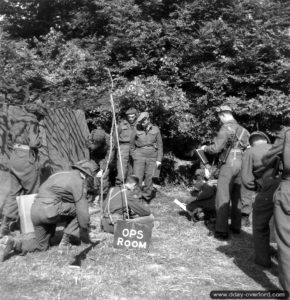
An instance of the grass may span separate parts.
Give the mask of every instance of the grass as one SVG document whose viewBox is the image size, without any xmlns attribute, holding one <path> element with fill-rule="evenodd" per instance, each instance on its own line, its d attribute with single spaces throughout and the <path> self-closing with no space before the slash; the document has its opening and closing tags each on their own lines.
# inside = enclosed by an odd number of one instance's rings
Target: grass
<svg viewBox="0 0 290 300">
<path fill-rule="evenodd" d="M 91 249 L 86 246 L 77 247 L 67 253 L 60 254 L 55 246 L 45 253 L 32 253 L 25 256 L 14 256 L 0 265 L 0 299 L 51 299 L 113 299 L 210 299 L 209 294 L 211 290 L 225 290 L 229 289 L 246 290 L 257 290 L 278 289 L 277 269 L 276 265 L 267 271 L 253 264 L 253 258 L 252 237 L 249 229 L 238 236 L 233 236 L 228 242 L 216 241 L 209 233 L 209 229 L 202 224 L 189 222 L 185 217 L 179 215 L 179 209 L 172 201 L 176 197 L 183 202 L 188 197 L 188 193 L 175 190 L 162 190 L 152 204 L 152 209 L 156 218 L 160 222 L 160 226 L 153 231 L 152 242 L 149 252 L 136 252 L 132 250 L 117 250 L 112 247 L 113 236 L 108 235 L 103 242 Z M 68 266 L 74 261 L 76 256 L 82 258 L 82 265 L 80 269 L 73 269 Z"/>
</svg>

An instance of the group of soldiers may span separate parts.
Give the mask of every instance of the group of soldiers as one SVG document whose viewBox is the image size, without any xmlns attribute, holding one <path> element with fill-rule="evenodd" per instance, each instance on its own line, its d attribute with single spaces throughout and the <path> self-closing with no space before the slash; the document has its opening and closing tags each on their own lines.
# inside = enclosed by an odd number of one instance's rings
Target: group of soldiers
<svg viewBox="0 0 290 300">
<path fill-rule="evenodd" d="M 187 205 L 187 209 L 193 218 L 198 217 L 199 209 L 215 210 L 216 215 L 215 230 L 215 237 L 220 240 L 228 240 L 230 232 L 237 235 L 241 232 L 242 218 L 242 212 L 247 211 L 244 215 L 248 218 L 248 208 L 243 211 L 243 197 L 248 197 L 249 193 L 256 193 L 252 205 L 253 232 L 255 263 L 266 268 L 271 267 L 270 229 L 269 223 L 273 215 L 276 232 L 276 239 L 278 247 L 279 279 L 284 290 L 290 291 L 290 126 L 285 126 L 272 145 L 267 134 L 257 131 L 250 134 L 246 129 L 239 125 L 233 116 L 233 110 L 228 106 L 217 107 L 217 116 L 222 125 L 217 135 L 211 144 L 202 146 L 200 150 L 213 155 L 218 154 L 220 158 L 220 163 L 218 167 L 217 185 L 212 184 L 212 168 L 209 164 L 205 164 L 202 174 L 197 174 L 200 178 L 195 200 Z"/>
<path fill-rule="evenodd" d="M 39 123 L 46 115 L 46 108 L 41 102 L 37 102 L 26 107 L 26 118 L 15 122 L 9 130 L 8 141 L 11 150 L 10 163 L 11 188 L 4 205 L 0 233 L 0 261 L 4 261 L 12 253 L 23 253 L 48 250 L 58 224 L 64 224 L 63 235 L 59 245 L 60 250 L 68 248 L 75 242 L 93 243 L 96 235 L 91 231 L 90 222 L 89 195 L 95 193 L 98 179 L 102 180 L 102 194 L 105 198 L 105 202 L 101 203 L 103 212 L 101 222 L 101 226 L 104 231 L 113 233 L 116 220 L 124 218 L 153 227 L 154 218 L 148 204 L 152 198 L 153 184 L 152 180 L 154 173 L 160 166 L 163 154 L 163 145 L 159 128 L 151 124 L 148 112 L 138 114 L 136 109 L 130 108 L 126 113 L 126 118 L 120 121 L 118 125 L 118 132 L 111 136 L 100 128 L 93 130 L 86 141 L 90 154 L 90 159 L 80 161 L 72 165 L 70 170 L 66 170 L 53 174 L 40 185 L 39 162 L 38 150 L 41 146 Z M 16 197 L 25 194 L 37 194 L 31 208 L 31 219 L 34 229 L 34 234 L 27 237 L 17 237 L 11 233 L 13 224 L 19 222 L 19 213 Z M 109 175 L 116 148 L 119 148 L 117 160 L 117 173 L 116 186 L 110 189 Z"/>
<path fill-rule="evenodd" d="M 4 207 L 0 232 L 1 244 L 0 258 L 2 262 L 11 252 L 20 253 L 48 250 L 58 223 L 64 223 L 64 233 L 59 248 L 68 247 L 77 239 L 89 244 L 95 240 L 90 228 L 90 219 L 88 197 L 89 191 L 94 190 L 98 178 L 102 178 L 103 214 L 101 222 L 103 230 L 113 233 L 116 220 L 123 217 L 152 227 L 154 220 L 149 204 L 152 196 L 154 174 L 161 164 L 163 153 L 162 137 L 159 128 L 151 123 L 148 112 L 144 112 L 139 115 L 133 107 L 126 112 L 126 117 L 119 122 L 117 131 L 111 136 L 100 128 L 93 130 L 88 138 L 87 145 L 90 151 L 90 160 L 85 160 L 75 163 L 70 170 L 55 173 L 40 185 L 39 181 L 38 150 L 41 145 L 39 134 L 39 122 L 45 115 L 45 107 L 39 102 L 27 107 L 27 119 L 15 123 L 9 131 L 11 188 Z M 241 191 L 242 185 L 249 191 L 254 191 L 256 195 L 253 205 L 253 231 L 255 255 L 255 262 L 264 267 L 271 267 L 270 234 L 269 221 L 274 214 L 278 248 L 280 281 L 285 290 L 290 290 L 290 127 L 284 127 L 273 145 L 265 133 L 258 131 L 251 134 L 234 119 L 232 109 L 228 106 L 222 106 L 217 108 L 217 116 L 222 126 L 212 144 L 202 146 L 200 150 L 212 155 L 218 154 L 220 158 L 216 187 L 208 182 L 202 182 L 196 200 L 187 206 L 189 212 L 199 207 L 207 200 L 209 205 L 214 207 L 216 213 L 215 238 L 225 240 L 229 238 L 229 233 L 239 234 L 241 230 L 242 216 L 241 199 L 244 195 Z M 29 239 L 13 237 L 10 233 L 11 223 L 19 218 L 16 197 L 21 194 L 38 193 L 31 209 L 31 216 L 35 235 Z M 114 149 L 117 149 L 117 174 L 115 187 L 110 188 L 109 174 L 114 156 Z M 202 177 L 209 179 L 211 175 L 211 167 L 206 164 Z M 215 198 L 214 204 L 210 199 Z"/>
</svg>

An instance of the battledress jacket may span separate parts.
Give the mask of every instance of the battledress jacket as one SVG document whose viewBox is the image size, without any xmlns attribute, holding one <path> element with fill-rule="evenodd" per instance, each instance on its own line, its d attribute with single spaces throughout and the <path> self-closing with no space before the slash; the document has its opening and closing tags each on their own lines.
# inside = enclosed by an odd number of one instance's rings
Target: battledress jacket
<svg viewBox="0 0 290 300">
<path fill-rule="evenodd" d="M 8 142 L 9 148 L 13 148 L 14 145 L 17 144 L 29 146 L 31 148 L 35 149 L 40 147 L 41 145 L 41 140 L 39 134 L 39 123 L 36 117 L 32 114 L 27 114 L 25 117 L 15 121 L 12 125 L 9 131 L 8 138 Z"/>
<path fill-rule="evenodd" d="M 134 158 L 134 152 L 139 148 L 144 148 L 148 149 L 157 150 L 157 161 L 161 162 L 162 161 L 163 153 L 163 146 L 162 137 L 159 129 L 157 126 L 150 124 L 146 130 L 139 130 L 137 125 L 133 132 L 131 136 L 130 145 L 130 153 L 133 158 Z"/>
<path fill-rule="evenodd" d="M 149 206 L 141 199 L 140 194 L 138 189 L 131 191 L 127 189 L 123 190 L 121 186 L 112 188 L 104 202 L 103 207 L 105 214 L 117 214 L 122 215 L 126 213 L 126 209 L 124 193 L 122 190 L 125 191 L 126 192 L 128 207 L 131 215 L 137 215 L 140 217 L 149 216 L 151 213 Z"/>
<path fill-rule="evenodd" d="M 131 136 L 135 128 L 136 124 L 136 122 L 135 122 L 132 124 L 131 124 L 126 120 L 121 120 L 118 126 L 118 135 L 120 144 L 129 144 L 130 142 Z"/>
<path fill-rule="evenodd" d="M 208 146 L 205 147 L 204 151 L 210 154 L 217 154 L 221 152 L 225 148 L 228 141 L 234 134 L 238 140 L 241 137 L 240 141 L 238 145 L 238 149 L 245 150 L 249 143 L 248 141 L 249 137 L 249 132 L 246 130 L 243 131 L 244 128 L 240 125 L 238 124 L 236 120 L 232 120 L 223 124 L 223 125 L 220 129 L 217 135 L 214 139 L 212 144 Z"/>
<path fill-rule="evenodd" d="M 40 186 L 39 191 L 34 204 L 47 206 L 50 210 L 48 209 L 51 218 L 56 217 L 59 213 L 59 206 L 60 202 L 74 204 L 76 209 L 76 213 L 79 225 L 83 229 L 89 229 L 90 219 L 88 209 L 88 203 L 86 197 L 87 192 L 86 181 L 80 176 L 80 171 L 76 170 L 71 171 L 67 171 L 56 173 L 52 175 Z"/>
<path fill-rule="evenodd" d="M 243 158 L 241 175 L 243 184 L 250 190 L 256 190 L 263 193 L 269 193 L 273 194 L 280 182 L 280 178 L 275 178 L 274 174 L 275 164 L 269 165 L 266 167 L 263 165 L 262 158 L 272 146 L 271 144 L 259 144 L 247 150 L 244 154 Z"/>
<path fill-rule="evenodd" d="M 263 156 L 262 161 L 265 166 L 270 165 L 273 161 L 273 160 L 282 154 L 284 146 L 285 137 L 286 131 L 290 130 L 290 127 L 286 127 L 286 125 L 277 135 L 274 143 L 267 153 Z"/>
</svg>

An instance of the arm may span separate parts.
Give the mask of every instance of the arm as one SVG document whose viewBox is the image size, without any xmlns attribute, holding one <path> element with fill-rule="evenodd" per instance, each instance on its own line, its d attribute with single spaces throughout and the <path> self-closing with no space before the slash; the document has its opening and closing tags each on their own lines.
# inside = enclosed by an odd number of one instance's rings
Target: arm
<svg viewBox="0 0 290 300">
<path fill-rule="evenodd" d="M 86 197 L 87 191 L 86 187 L 86 183 L 81 179 L 78 180 L 80 181 L 72 183 L 72 192 L 75 202 L 76 208 L 76 212 L 79 225 L 81 229 L 88 230 L 89 228 L 90 220 L 88 208 L 88 203 Z"/>
<path fill-rule="evenodd" d="M 247 189 L 254 190 L 256 185 L 254 173 L 253 175 L 253 163 L 252 152 L 249 148 L 244 154 L 242 161 L 242 167 L 241 172 L 242 182 L 243 184 Z"/>
<path fill-rule="evenodd" d="M 132 198 L 134 197 L 130 196 L 130 193 L 127 193 L 127 197 L 128 203 L 129 208 L 136 214 L 137 214 L 142 217 L 143 216 L 149 216 L 151 213 L 151 211 L 148 205 L 144 204 L 144 202 L 140 199 Z"/>
<path fill-rule="evenodd" d="M 212 144 L 204 148 L 204 151 L 210 154 L 217 154 L 221 152 L 224 148 L 228 140 L 228 133 L 226 129 L 223 125 L 218 133 L 218 134 L 214 139 Z"/>
<path fill-rule="evenodd" d="M 132 132 L 130 140 L 130 156 L 133 157 L 134 157 L 134 152 L 136 148 L 135 141 L 137 133 L 136 128 L 134 128 L 134 130 Z"/>
<path fill-rule="evenodd" d="M 30 123 L 28 130 L 29 142 L 29 146 L 32 148 L 37 148 L 41 147 L 41 140 L 39 134 L 39 125 L 38 121 L 34 120 Z"/>
<path fill-rule="evenodd" d="M 275 142 L 265 155 L 263 156 L 262 161 L 265 166 L 267 166 L 273 164 L 274 160 L 275 162 L 277 158 L 280 154 L 282 154 L 284 144 L 285 130 L 285 129 L 281 131 L 276 138 Z"/>
<path fill-rule="evenodd" d="M 157 161 L 160 162 L 162 161 L 163 153 L 163 143 L 161 133 L 159 129 L 158 128 L 157 139 L 157 150 L 158 152 L 157 157 Z"/>
<path fill-rule="evenodd" d="M 106 155 L 103 159 L 99 162 L 100 168 L 101 169 L 104 171 L 108 162 L 109 166 L 112 163 L 114 156 L 115 145 L 113 137 L 112 138 L 112 148 L 110 152 L 110 148 L 111 147 L 110 140 L 110 135 L 108 134 L 106 134 L 106 142 L 105 140 L 107 150 Z"/>
</svg>

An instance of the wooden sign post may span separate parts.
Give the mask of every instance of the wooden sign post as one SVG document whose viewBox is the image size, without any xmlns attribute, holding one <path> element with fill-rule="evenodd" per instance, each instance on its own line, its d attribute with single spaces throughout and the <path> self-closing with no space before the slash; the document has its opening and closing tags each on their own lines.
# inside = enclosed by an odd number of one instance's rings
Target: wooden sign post
<svg viewBox="0 0 290 300">
<path fill-rule="evenodd" d="M 114 240 L 113 244 L 114 248 L 123 248 L 141 250 L 148 250 L 151 240 L 152 232 L 152 228 L 144 224 L 143 224 L 121 220 L 118 220 L 116 226 L 114 236 Z"/>
</svg>

